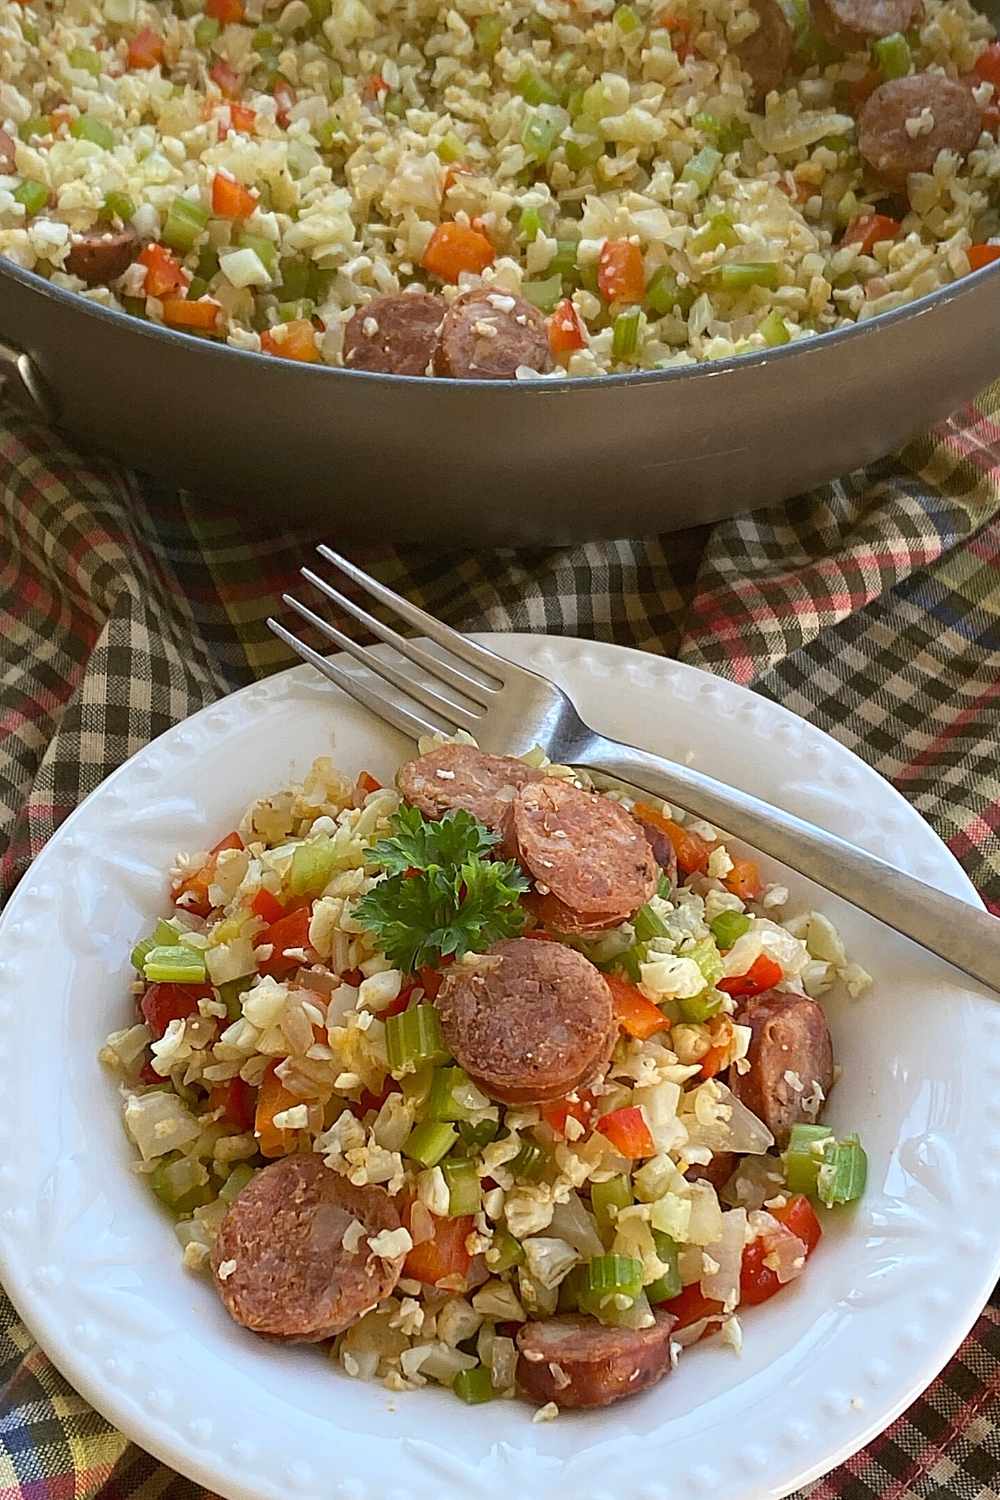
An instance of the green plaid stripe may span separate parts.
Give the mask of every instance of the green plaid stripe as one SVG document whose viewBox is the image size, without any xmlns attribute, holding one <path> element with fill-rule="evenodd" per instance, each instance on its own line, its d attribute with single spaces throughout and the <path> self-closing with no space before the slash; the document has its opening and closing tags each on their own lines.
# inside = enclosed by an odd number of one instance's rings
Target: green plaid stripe
<svg viewBox="0 0 1000 1500">
<path fill-rule="evenodd" d="M 1000 385 L 943 427 L 891 458 L 781 507 L 674 536 L 515 552 L 457 553 L 376 545 L 353 554 L 362 565 L 452 625 L 471 628 L 577 634 L 675 656 L 749 684 L 820 725 L 891 779 L 938 829 L 988 901 L 1000 911 L 1000 718 L 996 662 L 1000 636 Z M 240 518 L 83 454 L 9 410 L 0 419 L 0 902 L 65 815 L 123 759 L 175 722 L 234 688 L 288 664 L 291 658 L 265 627 L 322 533 Z M 0 1295 L 0 1498 L 190 1500 L 203 1492 L 129 1445 L 65 1386 Z M 994 1496 L 1000 1487 L 1000 1315 L 990 1307 L 947 1370 L 916 1405 L 871 1447 L 809 1490 L 814 1500 Z"/>
</svg>

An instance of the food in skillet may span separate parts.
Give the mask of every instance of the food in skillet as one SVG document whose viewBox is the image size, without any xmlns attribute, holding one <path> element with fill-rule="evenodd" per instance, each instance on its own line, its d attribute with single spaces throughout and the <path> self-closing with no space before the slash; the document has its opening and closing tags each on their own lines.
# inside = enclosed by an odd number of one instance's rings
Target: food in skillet
<svg viewBox="0 0 1000 1500">
<path fill-rule="evenodd" d="M 172 1210 L 188 1267 L 210 1269 L 225 1309 L 246 1329 L 289 1342 L 327 1342 L 343 1370 L 405 1390 L 437 1381 L 471 1403 L 518 1391 L 549 1417 L 560 1408 L 602 1406 L 659 1381 L 684 1345 L 714 1331 L 739 1348 L 742 1312 L 796 1280 L 821 1238 L 821 1213 L 860 1196 L 867 1163 L 857 1136 L 838 1139 L 820 1119 L 836 1073 L 828 1024 L 818 997 L 839 980 L 856 994 L 868 983 L 821 914 L 777 922 L 788 893 L 763 883 L 754 862 L 731 855 L 708 826 L 596 792 L 562 766 L 485 754 L 467 742 L 432 743 L 399 770 L 398 793 L 363 773 L 353 784 L 319 760 L 303 785 L 259 802 L 213 851 L 180 861 L 172 876 L 173 914 L 132 952 L 139 1022 L 110 1036 L 101 1057 L 122 1077 L 125 1125 L 153 1191 Z"/>
<path fill-rule="evenodd" d="M 654 369 L 789 343 L 895 308 L 996 258 L 1000 48 L 989 22 L 965 0 L 554 0 L 412 0 L 116 0 L 0 0 L 0 254 L 98 302 L 245 350 L 361 371 L 487 379 Z"/>
</svg>

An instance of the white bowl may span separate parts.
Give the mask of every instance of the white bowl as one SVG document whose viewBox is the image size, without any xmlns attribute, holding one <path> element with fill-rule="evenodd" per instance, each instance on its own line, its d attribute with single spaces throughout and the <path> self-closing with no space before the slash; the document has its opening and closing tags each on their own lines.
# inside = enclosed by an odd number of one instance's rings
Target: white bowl
<svg viewBox="0 0 1000 1500">
<path fill-rule="evenodd" d="M 129 1017 L 129 948 L 165 904 L 167 870 L 177 848 L 209 846 L 253 798 L 302 773 L 318 753 L 387 779 L 410 747 L 305 668 L 248 688 L 165 734 L 109 778 L 52 839 L 10 901 L 0 928 L 0 1056 L 6 1095 L 0 1122 L 0 1265 L 11 1298 L 45 1349 L 81 1393 L 139 1444 L 210 1489 L 231 1497 L 338 1497 L 344 1500 L 495 1500 L 498 1495 L 597 1500 L 678 1496 L 779 1497 L 840 1462 L 887 1425 L 933 1379 L 971 1326 L 1000 1270 L 994 1207 L 1000 1157 L 1000 1007 L 941 963 L 806 882 L 788 876 L 795 908 L 818 905 L 841 927 L 851 955 L 876 975 L 876 989 L 862 1000 L 835 999 L 829 1006 L 841 1077 L 827 1114 L 837 1131 L 860 1130 L 872 1164 L 861 1208 L 827 1216 L 825 1235 L 802 1280 L 744 1318 L 743 1356 L 709 1342 L 684 1353 L 678 1370 L 652 1391 L 608 1409 L 536 1424 L 520 1401 L 468 1408 L 440 1389 L 401 1394 L 348 1379 L 317 1350 L 271 1346 L 231 1324 L 208 1282 L 185 1273 L 170 1222 L 131 1172 L 116 1090 L 95 1059 L 105 1034 Z M 610 646 L 544 637 L 490 636 L 494 648 L 558 679 L 597 728 L 692 763 L 846 836 L 956 895 L 976 900 L 960 869 L 918 814 L 858 759 L 810 725 L 746 690 L 670 661 Z"/>
</svg>

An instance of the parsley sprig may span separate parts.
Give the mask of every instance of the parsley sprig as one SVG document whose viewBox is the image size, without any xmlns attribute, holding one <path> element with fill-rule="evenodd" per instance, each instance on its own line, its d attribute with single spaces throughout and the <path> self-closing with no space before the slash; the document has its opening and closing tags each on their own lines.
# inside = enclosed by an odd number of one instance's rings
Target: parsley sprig
<svg viewBox="0 0 1000 1500">
<path fill-rule="evenodd" d="M 516 862 L 486 858 L 499 838 L 464 810 L 450 810 L 440 821 L 428 822 L 417 809 L 403 804 L 393 819 L 390 836 L 379 841 L 368 851 L 367 860 L 388 874 L 363 897 L 355 909 L 356 918 L 377 937 L 389 961 L 406 971 L 438 964 L 442 958 L 484 949 L 500 938 L 515 936 L 522 932 L 526 916 L 518 898 L 530 886 Z"/>
</svg>

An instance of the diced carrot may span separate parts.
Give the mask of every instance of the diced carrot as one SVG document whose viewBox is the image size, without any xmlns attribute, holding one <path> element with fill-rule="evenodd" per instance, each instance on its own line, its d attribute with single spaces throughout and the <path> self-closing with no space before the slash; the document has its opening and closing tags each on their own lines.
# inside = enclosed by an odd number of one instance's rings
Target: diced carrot
<svg viewBox="0 0 1000 1500">
<path fill-rule="evenodd" d="M 745 974 L 717 980 L 716 988 L 734 997 L 743 997 L 752 996 L 774 987 L 783 977 L 783 970 L 777 962 L 765 954 L 761 954 L 754 962 Z"/>
<path fill-rule="evenodd" d="M 389 90 L 389 86 L 385 79 L 379 74 L 373 74 L 366 79 L 362 89 L 362 97 L 366 103 L 377 103 Z"/>
<path fill-rule="evenodd" d="M 158 33 L 147 26 L 129 41 L 127 52 L 127 66 L 129 70 L 151 69 L 162 63 L 164 54 L 163 41 Z"/>
<path fill-rule="evenodd" d="M 254 941 L 254 947 L 270 946 L 272 951 L 268 958 L 258 961 L 258 972 L 276 978 L 282 978 L 301 963 L 301 957 L 288 955 L 287 950 L 304 949 L 308 944 L 308 936 L 311 917 L 311 904 L 296 909 L 280 918 L 261 932 Z"/>
<path fill-rule="evenodd" d="M 891 240 L 897 237 L 901 228 L 900 222 L 883 214 L 866 214 L 857 217 L 849 224 L 842 241 L 842 245 L 857 245 L 862 254 L 870 254 L 875 244 L 883 240 Z"/>
<path fill-rule="evenodd" d="M 190 275 L 172 253 L 160 244 L 151 242 L 140 254 L 136 260 L 146 268 L 146 277 L 144 287 L 146 295 L 161 298 L 172 292 L 183 291 L 190 282 Z"/>
<path fill-rule="evenodd" d="M 606 240 L 599 255 L 597 276 L 599 289 L 606 302 L 620 304 L 634 304 L 642 301 L 645 289 L 644 266 L 640 247 L 627 240 Z"/>
<path fill-rule="evenodd" d="M 254 897 L 250 907 L 253 913 L 270 925 L 275 923 L 285 916 L 285 909 L 277 898 L 268 890 L 261 888 Z"/>
<path fill-rule="evenodd" d="M 209 71 L 209 77 L 216 83 L 224 97 L 228 99 L 234 99 L 238 97 L 241 86 L 240 76 L 228 62 L 220 58 L 215 61 Z"/>
<path fill-rule="evenodd" d="M 987 45 L 973 66 L 973 71 L 979 80 L 991 82 L 996 89 L 1000 92 L 1000 42 L 994 42 Z"/>
<path fill-rule="evenodd" d="M 594 1110 L 594 1097 L 590 1090 L 578 1088 L 573 1099 L 565 1098 L 540 1105 L 542 1118 L 558 1136 L 566 1137 L 566 1122 L 570 1117 L 586 1128 Z"/>
<path fill-rule="evenodd" d="M 217 172 L 213 178 L 212 191 L 212 212 L 219 217 L 234 220 L 248 218 L 255 210 L 258 200 L 256 196 L 241 184 L 221 172 Z"/>
<path fill-rule="evenodd" d="M 448 166 L 445 172 L 442 183 L 442 195 L 445 195 L 453 187 L 460 176 L 468 174 L 471 169 L 467 166 L 461 163 L 456 163 Z"/>
<path fill-rule="evenodd" d="M 707 1298 L 702 1294 L 699 1281 L 685 1286 L 678 1296 L 659 1305 L 676 1316 L 676 1330 L 683 1329 L 721 1312 L 722 1308 L 721 1302 Z"/>
<path fill-rule="evenodd" d="M 547 321 L 547 328 L 550 350 L 556 356 L 583 348 L 586 341 L 585 336 L 579 317 L 571 299 L 566 298 L 559 302 Z"/>
<path fill-rule="evenodd" d="M 319 362 L 321 357 L 315 341 L 315 330 L 311 322 L 305 319 L 298 319 L 279 326 L 282 330 L 282 336 L 277 338 L 277 330 L 267 330 L 261 336 L 261 351 L 281 358 L 309 363 Z"/>
<path fill-rule="evenodd" d="M 198 1001 L 203 998 L 211 999 L 213 994 L 212 987 L 203 985 L 184 985 L 172 983 L 158 983 L 150 986 L 143 995 L 140 1004 L 141 1015 L 156 1039 L 162 1038 L 171 1020 L 184 1019 L 198 1013 Z"/>
<path fill-rule="evenodd" d="M 243 20 L 244 14 L 244 6 L 241 0 L 206 0 L 205 7 L 205 14 L 217 20 L 223 25 L 236 24 Z"/>
<path fill-rule="evenodd" d="M 636 817 L 651 824 L 668 837 L 673 845 L 680 871 L 686 875 L 705 871 L 713 847 L 697 834 L 668 818 L 651 804 L 635 803 L 633 811 Z"/>
<path fill-rule="evenodd" d="M 975 271 L 1000 258 L 1000 245 L 988 244 L 979 244 L 971 246 L 967 252 L 971 271 Z"/>
<path fill-rule="evenodd" d="M 457 282 L 461 272 L 480 273 L 496 258 L 493 246 L 485 235 L 472 228 L 453 221 L 448 221 L 436 227 L 428 244 L 421 262 L 423 268 L 444 281 Z"/>
<path fill-rule="evenodd" d="M 208 1104 L 211 1110 L 221 1109 L 224 1111 L 224 1121 L 235 1126 L 240 1132 L 248 1132 L 253 1128 L 255 1121 L 255 1091 L 244 1080 L 237 1076 L 210 1089 Z"/>
<path fill-rule="evenodd" d="M 222 311 L 221 305 L 213 299 L 206 297 L 192 301 L 181 298 L 163 300 L 163 320 L 168 326 L 210 333 L 220 332 L 219 322 Z"/>
<path fill-rule="evenodd" d="M 276 1076 L 277 1062 L 272 1062 L 265 1073 L 258 1092 L 254 1123 L 254 1133 L 257 1137 L 261 1154 L 271 1158 L 283 1156 L 294 1150 L 296 1138 L 294 1132 L 275 1127 L 274 1120 L 276 1115 L 302 1102 L 298 1097 L 290 1093 Z"/>
<path fill-rule="evenodd" d="M 633 1159 L 655 1155 L 656 1147 L 640 1108 L 631 1106 L 612 1111 L 598 1119 L 594 1128 L 609 1139 L 622 1156 Z"/>
<path fill-rule="evenodd" d="M 731 1062 L 734 1049 L 733 1045 L 734 1037 L 733 1025 L 728 1016 L 720 1014 L 709 1021 L 711 1046 L 701 1063 L 701 1076 L 706 1079 L 713 1078 Z"/>
<path fill-rule="evenodd" d="M 214 878 L 218 857 L 225 850 L 245 848 L 243 841 L 238 832 L 233 832 L 218 842 L 210 852 L 201 868 L 183 879 L 172 891 L 174 905 L 203 917 L 208 916 L 212 908 L 209 898 L 209 888 Z M 161 248 L 150 245 L 149 250 Z"/>
<path fill-rule="evenodd" d="M 623 1028 L 633 1037 L 643 1040 L 668 1027 L 670 1023 L 662 1011 L 633 984 L 615 975 L 604 975 L 611 993 L 615 1017 Z"/>
<path fill-rule="evenodd" d="M 465 1241 L 474 1228 L 474 1219 L 471 1215 L 452 1218 L 434 1218 L 434 1237 L 414 1246 L 407 1255 L 403 1267 L 403 1276 L 431 1285 L 445 1277 L 464 1276 L 468 1270 L 471 1260 Z M 408 1211 L 404 1217 L 408 1226 L 409 1218 Z"/>
<path fill-rule="evenodd" d="M 733 861 L 733 868 L 723 881 L 728 890 L 745 901 L 753 901 L 758 899 L 763 889 L 759 868 L 754 860 L 743 858 Z"/>
<path fill-rule="evenodd" d="M 382 789 L 382 784 L 367 771 L 362 771 L 357 778 L 355 786 L 355 796 L 358 801 L 369 795 Z"/>
</svg>

